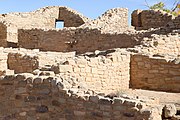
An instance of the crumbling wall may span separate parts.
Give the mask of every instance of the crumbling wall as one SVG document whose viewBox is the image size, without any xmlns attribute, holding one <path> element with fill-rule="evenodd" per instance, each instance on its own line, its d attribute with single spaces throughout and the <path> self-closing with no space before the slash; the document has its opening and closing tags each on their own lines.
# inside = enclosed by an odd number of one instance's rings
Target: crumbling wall
<svg viewBox="0 0 180 120">
<path fill-rule="evenodd" d="M 5 70 L 7 70 L 7 54 L 5 53 L 3 53 L 3 50 L 2 52 L 0 47 L 0 76 L 5 75 Z"/>
<path fill-rule="evenodd" d="M 7 26 L 2 22 L 0 22 L 0 47 L 6 47 L 7 45 Z"/>
<path fill-rule="evenodd" d="M 142 41 L 141 40 L 141 45 L 137 46 L 136 46 L 139 50 L 140 51 L 142 52 L 140 53 L 144 53 L 154 55 L 154 54 L 162 56 L 178 56 L 180 53 L 180 37 L 179 33 L 171 33 L 164 35 L 152 34 L 152 35 L 148 37 L 144 37 Z"/>
<path fill-rule="evenodd" d="M 173 20 L 173 16 L 172 15 L 162 11 L 158 10 L 147 10 L 139 11 L 141 10 L 136 10 L 132 13 L 131 17 L 132 15 L 132 25 L 136 27 L 137 28 L 141 29 L 145 29 L 154 28 L 163 27 L 169 22 Z"/>
<path fill-rule="evenodd" d="M 59 10 L 59 18 L 56 20 L 60 20 L 64 22 L 64 27 L 78 27 L 88 21 L 89 19 L 85 17 L 77 12 L 69 8 L 65 7 L 60 7 Z"/>
<path fill-rule="evenodd" d="M 89 21 L 82 25 L 81 27 L 86 28 L 86 27 L 100 29 L 101 31 L 106 33 L 111 32 L 115 32 L 124 31 L 128 29 L 128 9 L 126 8 L 113 8 L 115 9 L 111 9 L 107 11 L 101 16 L 94 20 Z"/>
<path fill-rule="evenodd" d="M 130 84 L 132 88 L 137 88 L 150 90 L 154 90 L 170 92 L 180 92 L 179 79 L 180 81 L 180 70 L 179 72 L 180 66 L 179 59 L 173 61 L 169 61 L 165 59 L 161 58 L 151 58 L 147 56 L 139 55 L 132 55 L 131 58 L 131 63 L 130 74 L 131 78 L 130 80 Z"/>
<path fill-rule="evenodd" d="M 115 53 L 110 53 L 112 54 L 103 53 L 99 53 L 102 54 L 108 54 L 106 55 L 101 55 L 97 57 L 80 56 L 72 59 L 73 60 L 68 60 L 58 66 L 59 71 L 55 71 L 60 74 L 62 78 L 68 79 L 72 78 L 77 80 L 81 87 L 83 87 L 87 86 L 93 90 L 100 92 L 110 93 L 111 92 L 115 92 L 121 89 L 129 89 L 129 81 L 130 75 L 129 77 L 130 59 L 130 55 L 126 54 L 122 54 L 119 52 Z"/>
<path fill-rule="evenodd" d="M 138 44 L 139 44 L 142 38 L 138 38 L 137 34 L 132 32 L 112 33 L 101 33 L 101 31 L 96 29 L 82 28 L 74 29 L 76 28 L 67 28 L 65 29 L 59 30 L 55 30 L 49 29 L 51 30 L 35 29 L 30 29 L 22 30 L 24 29 L 18 30 L 18 32 L 19 46 L 24 48 L 33 49 L 39 49 L 43 51 L 54 51 L 61 52 L 76 51 L 77 53 L 81 53 L 98 50 L 104 50 L 114 48 L 122 48 L 133 47 Z"/>
<path fill-rule="evenodd" d="M 36 69 L 39 67 L 38 58 L 37 56 L 29 55 L 17 53 L 9 53 L 8 56 L 7 65 L 8 63 L 8 69 L 13 70 L 14 70 L 15 73 L 23 73 L 27 72 L 31 73 Z"/>
<path fill-rule="evenodd" d="M 61 20 L 63 20 L 65 24 L 64 26 L 67 27 L 77 27 L 81 25 L 85 22 L 88 21 L 88 18 L 87 18 L 75 11 L 69 8 L 57 6 L 54 6 L 50 7 L 45 7 L 32 12 L 20 13 L 16 13 L 0 14 L 0 20 L 3 21 L 4 21 L 9 24 L 6 29 L 3 30 L 6 31 L 1 33 L 7 36 L 7 38 L 3 38 L 4 40 L 12 43 L 16 43 L 18 42 L 17 33 L 18 29 L 33 28 L 55 28 L 56 22 L 56 21 Z M 7 47 L 6 44 L 5 47 Z"/>
<path fill-rule="evenodd" d="M 42 77 L 38 76 L 34 76 L 31 74 L 25 75 L 17 75 L 1 77 L 0 80 L 0 94 L 1 92 L 0 101 L 1 105 L 0 112 L 0 119 L 40 119 L 47 120 L 52 119 L 50 120 L 65 119 L 101 119 L 99 120 L 106 119 L 129 119 L 138 120 L 142 119 L 161 120 L 161 116 L 162 110 L 154 105 L 159 104 L 152 100 L 147 100 L 123 98 L 122 97 L 118 98 L 112 98 L 114 99 L 107 98 L 83 91 L 78 91 L 82 93 L 78 93 L 74 90 L 66 90 L 61 87 L 63 84 L 61 80 L 51 77 L 42 76 Z"/>
</svg>

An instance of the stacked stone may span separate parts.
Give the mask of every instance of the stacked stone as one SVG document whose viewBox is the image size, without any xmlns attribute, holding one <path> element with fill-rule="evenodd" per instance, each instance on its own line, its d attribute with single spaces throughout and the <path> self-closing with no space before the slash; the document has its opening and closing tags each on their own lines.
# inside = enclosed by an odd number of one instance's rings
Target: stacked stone
<svg viewBox="0 0 180 120">
<path fill-rule="evenodd" d="M 8 56 L 8 61 L 7 59 L 8 67 L 10 70 L 14 70 L 15 73 L 24 73 L 28 72 L 31 73 L 36 69 L 39 67 L 38 57 L 36 56 L 23 54 L 17 53 L 9 53 Z"/>
<path fill-rule="evenodd" d="M 107 11 L 101 16 L 94 20 L 90 20 L 92 21 L 87 22 L 80 27 L 87 28 L 85 27 L 92 28 L 101 29 L 101 30 L 103 33 L 116 32 L 124 31 L 128 29 L 128 9 L 126 8 L 113 8 L 115 9 L 111 9 Z"/>
<path fill-rule="evenodd" d="M 154 90 L 170 92 L 180 92 L 179 82 L 180 78 L 180 70 L 179 72 L 180 66 L 180 60 L 178 59 L 173 59 L 175 60 L 169 59 L 170 60 L 160 57 L 154 57 L 150 58 L 149 56 L 137 55 L 133 55 L 131 58 L 131 70 L 130 68 L 131 74 L 131 79 L 130 83 L 132 88 L 139 88 L 143 89 Z"/>
<path fill-rule="evenodd" d="M 127 97 L 116 97 L 112 99 L 97 95 L 97 94 L 92 95 L 88 92 L 77 95 L 77 90 L 68 90 L 63 87 L 62 79 L 52 77 L 44 76 L 35 76 L 31 74 L 20 74 L 16 75 L 1 77 L 0 80 L 1 95 L 0 98 L 1 105 L 0 110 L 0 119 L 40 119 L 47 120 L 52 119 L 50 120 L 65 119 L 129 119 L 138 120 L 142 119 L 161 120 L 162 108 L 164 106 L 154 107 L 158 104 L 157 101 L 147 99 L 149 100 L 134 99 Z"/>
<path fill-rule="evenodd" d="M 131 21 L 139 21 L 135 23 L 139 23 L 137 24 L 136 24 L 133 22 L 133 26 L 138 27 L 136 28 L 140 27 L 140 29 L 144 29 L 155 28 L 164 27 L 168 22 L 172 21 L 174 17 L 172 16 L 174 15 L 172 15 L 160 10 L 147 10 L 139 11 L 137 10 L 133 12 L 132 15 L 133 16 L 138 16 L 136 17 L 132 17 L 133 20 Z"/>
<path fill-rule="evenodd" d="M 7 45 L 7 39 L 6 41 L 7 37 L 7 27 L 4 23 L 4 22 L 1 21 L 0 24 L 0 47 L 6 47 Z"/>
<path fill-rule="evenodd" d="M 0 76 L 5 74 L 5 70 L 7 70 L 7 54 L 3 53 L 2 49 L 4 48 L 0 48 Z"/>
<path fill-rule="evenodd" d="M 55 66 L 53 67 L 56 72 L 54 73 L 57 73 L 61 75 L 64 79 L 68 79 L 72 78 L 77 79 L 78 83 L 82 85 L 82 87 L 84 86 L 88 86 L 93 90 L 95 90 L 99 92 L 103 92 L 108 93 L 112 91 L 115 91 L 119 89 L 128 89 L 129 87 L 129 81 L 130 77 L 129 72 L 129 68 L 130 56 L 127 54 L 123 54 L 123 55 L 119 52 L 111 54 L 107 54 L 107 58 L 106 55 L 101 55 L 97 57 L 80 56 L 76 57 L 71 60 L 66 61 L 56 67 Z M 103 53 L 101 54 L 106 54 L 104 53 Z"/>
<path fill-rule="evenodd" d="M 141 45 L 137 46 L 136 47 L 140 49 L 141 53 L 149 54 L 153 55 L 154 54 L 166 56 L 177 56 L 179 55 L 180 47 L 180 40 L 179 36 L 180 37 L 178 33 L 169 33 L 171 34 L 163 35 L 153 34 L 148 38 L 146 37 L 142 40 Z"/>
</svg>

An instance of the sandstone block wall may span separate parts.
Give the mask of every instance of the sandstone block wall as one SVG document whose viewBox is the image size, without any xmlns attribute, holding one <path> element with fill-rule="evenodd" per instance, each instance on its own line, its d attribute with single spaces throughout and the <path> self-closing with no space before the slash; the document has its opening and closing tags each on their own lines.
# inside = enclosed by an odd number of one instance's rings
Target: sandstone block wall
<svg viewBox="0 0 180 120">
<path fill-rule="evenodd" d="M 141 39 L 140 37 L 138 41 L 137 39 L 138 35 L 133 33 L 110 33 L 104 34 L 106 33 L 101 33 L 101 31 L 96 29 L 82 28 L 75 29 L 73 28 L 66 28 L 68 29 L 56 30 L 52 30 L 34 29 L 18 30 L 18 34 L 19 46 L 24 48 L 33 49 L 35 48 L 44 51 L 55 51 L 62 52 L 75 51 L 78 53 L 83 53 L 91 51 L 100 50 L 105 50 L 115 48 L 122 48 L 133 47 L 138 44 L 139 44 Z"/>
<path fill-rule="evenodd" d="M 141 10 L 137 10 L 133 12 L 132 15 L 132 25 L 136 27 L 140 27 L 140 29 L 143 29 L 156 28 L 165 26 L 168 22 L 172 21 L 173 17 L 172 15 L 162 11 L 158 10 L 154 11 L 156 10 L 147 10 L 139 11 Z"/>
<path fill-rule="evenodd" d="M 129 81 L 130 77 L 129 73 L 130 63 L 130 55 L 126 54 L 122 54 L 117 52 L 117 53 L 108 54 L 107 56 L 101 56 L 93 58 L 94 57 L 85 57 L 81 56 L 81 57 L 74 58 L 74 60 L 69 60 L 58 66 L 60 75 L 65 79 L 72 79 L 70 78 L 77 79 L 78 83 L 86 86 L 87 86 L 93 90 L 100 92 L 110 93 L 111 92 L 115 92 L 121 89 L 129 89 Z"/>
<path fill-rule="evenodd" d="M 0 118 L 3 119 L 19 119 L 17 120 L 26 119 L 24 120 L 31 119 L 53 120 L 62 119 L 86 120 L 99 119 L 97 120 L 112 119 L 117 120 L 122 119 L 126 120 L 127 119 L 138 120 L 142 119 L 161 120 L 161 115 L 162 111 L 156 107 L 151 106 L 151 104 L 146 101 L 135 99 L 132 100 L 127 98 L 117 98 L 111 99 L 85 93 L 81 93 L 81 95 L 74 93 L 76 91 L 70 91 L 63 89 L 59 86 L 57 86 L 63 83 L 57 79 L 50 77 L 45 77 L 47 78 L 37 76 L 31 77 L 30 73 L 28 76 L 21 75 L 7 76 L 3 77 L 5 78 L 0 77 L 0 101 L 1 105 L 0 110 Z"/>
<path fill-rule="evenodd" d="M 13 70 L 14 70 L 15 73 L 24 73 L 28 72 L 31 73 L 36 69 L 39 67 L 38 57 L 36 56 L 25 55 L 18 53 L 9 53 L 8 55 L 7 66 L 8 64 L 8 69 Z"/>
<path fill-rule="evenodd" d="M 94 20 L 88 21 L 80 27 L 87 28 L 85 27 L 92 28 L 97 28 L 106 33 L 111 32 L 115 32 L 124 31 L 128 29 L 128 9 L 126 8 L 113 8 L 115 9 L 111 9 L 107 11 L 101 16 Z"/>
<path fill-rule="evenodd" d="M 0 47 L 6 47 L 7 45 L 7 28 L 5 24 L 1 22 L 0 23 Z"/>
<path fill-rule="evenodd" d="M 131 77 L 130 84 L 132 88 L 139 88 L 143 89 L 154 90 L 170 92 L 180 92 L 180 88 L 179 84 L 180 78 L 180 64 L 178 60 L 178 59 L 174 61 L 167 61 L 166 59 L 160 58 L 156 58 L 156 59 L 141 55 L 132 55 L 131 58 L 131 64 L 130 73 Z"/>
<path fill-rule="evenodd" d="M 164 35 L 160 34 L 161 35 L 156 34 L 152 34 L 152 35 L 148 37 L 144 37 L 144 38 L 141 43 L 141 45 L 135 47 L 139 47 L 139 51 L 140 49 L 141 53 L 144 53 L 154 55 L 154 54 L 164 56 L 168 56 L 166 55 L 173 56 L 178 56 L 180 53 L 180 37 L 179 33 L 172 33 Z"/>
<path fill-rule="evenodd" d="M 18 29 L 33 28 L 55 28 L 56 22 L 56 21 L 61 20 L 63 20 L 65 25 L 63 26 L 68 27 L 77 27 L 81 25 L 86 21 L 88 21 L 88 18 L 87 18 L 75 11 L 69 8 L 57 6 L 51 6 L 53 7 L 48 7 L 42 8 L 32 12 L 22 13 L 16 13 L 0 14 L 0 20 L 5 22 L 9 24 L 5 30 L 3 27 L 4 33 L 3 30 L 1 34 L 4 34 L 8 37 L 2 39 L 5 41 L 16 43 L 18 42 L 17 33 Z M 3 47 L 7 47 L 6 45 Z M 4 26 L 6 26 L 5 24 Z"/>
<path fill-rule="evenodd" d="M 5 74 L 5 70 L 7 70 L 7 57 L 8 59 L 7 55 L 8 54 L 6 54 L 1 51 L 0 52 L 0 76 Z M 1 49 L 1 48 L 0 47 L 0 49 Z"/>
<path fill-rule="evenodd" d="M 64 27 L 78 27 L 88 21 L 89 19 L 80 14 L 74 10 L 71 9 L 66 7 L 60 7 L 59 10 L 59 18 L 56 20 L 60 20 L 64 21 Z"/>
</svg>

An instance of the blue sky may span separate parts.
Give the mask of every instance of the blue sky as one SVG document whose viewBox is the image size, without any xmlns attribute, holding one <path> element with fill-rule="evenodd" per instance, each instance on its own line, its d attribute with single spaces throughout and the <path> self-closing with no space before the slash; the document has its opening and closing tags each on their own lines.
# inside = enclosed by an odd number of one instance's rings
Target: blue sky
<svg viewBox="0 0 180 120">
<path fill-rule="evenodd" d="M 4 13 L 15 12 L 27 12 L 35 10 L 42 7 L 49 6 L 67 6 L 78 11 L 84 15 L 92 19 L 94 19 L 101 15 L 102 14 L 107 10 L 112 8 L 121 7 L 128 8 L 129 10 L 129 12 L 131 12 L 136 9 L 147 9 L 147 7 L 145 7 L 145 0 L 0 0 L 0 14 Z M 167 6 L 173 5 L 172 4 L 174 0 L 161 0 L 164 1 L 165 2 Z M 147 0 L 147 2 L 151 5 L 160 1 L 160 0 Z"/>
</svg>

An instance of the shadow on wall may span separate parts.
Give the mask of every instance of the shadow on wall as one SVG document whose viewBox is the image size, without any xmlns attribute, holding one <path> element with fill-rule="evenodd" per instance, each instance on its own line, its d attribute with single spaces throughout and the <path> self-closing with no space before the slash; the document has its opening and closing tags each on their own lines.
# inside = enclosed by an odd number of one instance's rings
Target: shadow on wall
<svg viewBox="0 0 180 120">
<path fill-rule="evenodd" d="M 126 48 L 133 47 L 136 45 L 140 44 L 141 38 L 136 34 L 126 34 L 128 33 L 112 34 L 108 33 L 104 34 L 100 31 L 96 29 L 82 28 L 65 28 L 67 29 L 51 30 L 45 31 L 40 29 L 22 30 L 24 29 L 18 30 L 18 37 L 19 43 L 18 43 L 22 48 L 33 49 L 39 49 L 42 51 L 49 51 L 64 52 L 77 51 L 75 52 L 80 53 L 91 52 L 97 50 L 103 50 L 115 48 Z"/>
</svg>

